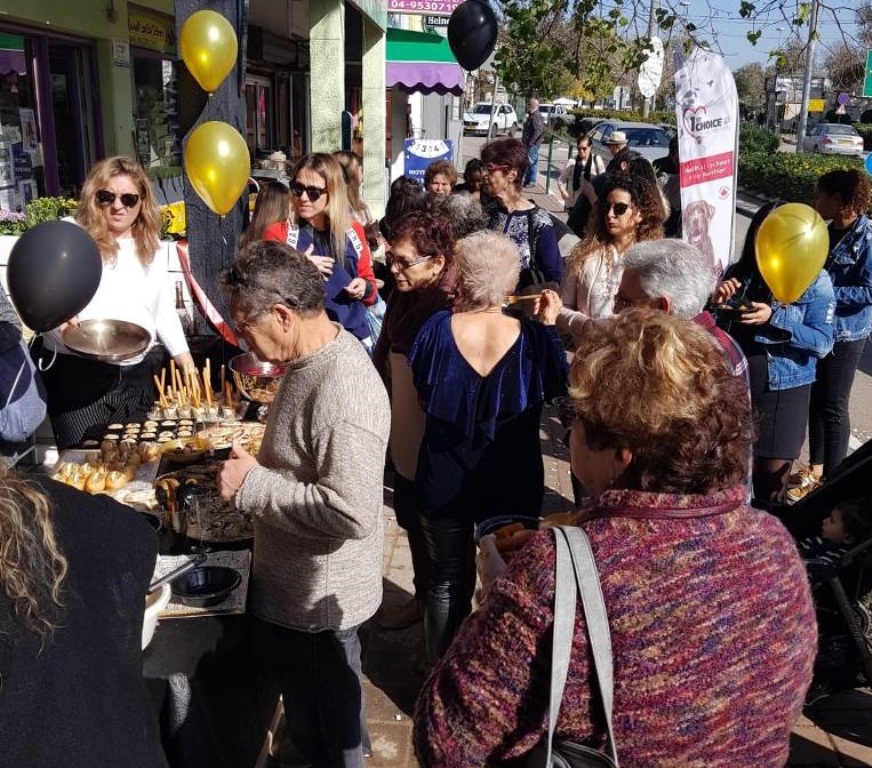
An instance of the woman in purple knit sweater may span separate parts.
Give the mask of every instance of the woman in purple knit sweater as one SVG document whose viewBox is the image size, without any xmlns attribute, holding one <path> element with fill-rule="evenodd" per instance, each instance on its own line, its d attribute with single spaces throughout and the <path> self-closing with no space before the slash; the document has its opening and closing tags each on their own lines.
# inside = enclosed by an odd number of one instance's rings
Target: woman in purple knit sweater
<svg viewBox="0 0 872 768">
<path fill-rule="evenodd" d="M 752 422 L 747 399 L 705 332 L 690 322 L 647 310 L 634 311 L 592 324 L 581 341 L 571 375 L 574 423 L 571 438 L 572 468 L 592 494 L 582 523 L 595 553 L 610 624 L 615 667 L 614 726 L 621 766 L 784 766 L 791 728 L 800 713 L 816 650 L 816 624 L 809 586 L 794 542 L 776 518 L 743 504 Z M 527 754 L 546 733 L 553 617 L 555 552 L 551 532 L 541 532 L 506 567 L 486 536 L 480 561 L 487 595 L 481 609 L 468 619 L 421 692 L 415 719 L 415 747 L 422 766 L 446 767 L 510 765 Z M 605 742 L 599 693 L 592 695 L 590 659 L 582 612 L 578 611 L 567 683 L 555 734 L 596 747 Z"/>
</svg>

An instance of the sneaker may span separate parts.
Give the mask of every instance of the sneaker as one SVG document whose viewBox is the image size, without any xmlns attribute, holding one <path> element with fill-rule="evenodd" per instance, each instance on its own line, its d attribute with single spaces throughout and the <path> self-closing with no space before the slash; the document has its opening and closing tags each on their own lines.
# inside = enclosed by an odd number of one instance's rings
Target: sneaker
<svg viewBox="0 0 872 768">
<path fill-rule="evenodd" d="M 788 482 L 788 488 L 803 487 L 815 481 L 820 482 L 820 477 L 813 472 L 810 466 L 808 466 L 790 475 Z"/>
<path fill-rule="evenodd" d="M 797 486 L 788 490 L 786 496 L 787 503 L 789 504 L 797 502 L 804 498 L 810 493 L 822 485 L 824 481 L 823 478 L 816 478 L 811 475 L 811 479 L 803 485 Z"/>
<path fill-rule="evenodd" d="M 396 609 L 380 618 L 379 623 L 380 628 L 387 630 L 397 630 L 409 627 L 423 620 L 425 609 L 425 601 L 414 598 L 411 599 Z"/>
</svg>

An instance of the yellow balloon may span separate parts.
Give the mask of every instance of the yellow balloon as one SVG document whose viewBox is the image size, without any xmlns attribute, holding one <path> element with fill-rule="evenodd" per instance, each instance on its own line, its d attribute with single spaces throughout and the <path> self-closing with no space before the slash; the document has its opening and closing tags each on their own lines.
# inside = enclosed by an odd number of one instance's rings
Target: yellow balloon
<svg viewBox="0 0 872 768">
<path fill-rule="evenodd" d="M 829 237 L 827 227 L 821 216 L 810 206 L 798 203 L 788 203 L 777 208 L 765 218 L 758 230 L 755 240 L 755 255 L 760 272 L 776 300 L 787 305 L 797 301 L 817 277 L 825 262 L 829 248 Z"/>
<path fill-rule="evenodd" d="M 198 126 L 191 134 L 184 149 L 184 163 L 189 180 L 198 194 L 212 211 L 223 216 L 231 210 L 247 187 L 250 174 L 250 160 L 248 148 L 244 139 L 238 131 L 228 124 L 220 121 L 209 121 Z"/>
<path fill-rule="evenodd" d="M 203 89 L 209 93 L 213 93 L 232 70 L 236 62 L 238 50 L 238 43 L 236 33 L 228 20 L 218 13 L 210 10 L 202 10 L 194 13 L 185 21 L 181 31 L 179 43 L 182 58 L 189 71 Z"/>
</svg>

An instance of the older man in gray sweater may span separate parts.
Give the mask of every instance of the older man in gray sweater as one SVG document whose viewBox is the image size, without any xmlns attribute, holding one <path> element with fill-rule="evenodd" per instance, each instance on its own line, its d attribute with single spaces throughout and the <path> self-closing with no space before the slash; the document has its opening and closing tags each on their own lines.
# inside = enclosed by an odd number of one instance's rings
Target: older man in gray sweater
<svg viewBox="0 0 872 768">
<path fill-rule="evenodd" d="M 235 325 L 260 358 L 288 366 L 270 411 L 262 446 L 256 459 L 235 445 L 220 474 L 222 496 L 254 514 L 255 549 L 251 603 L 254 614 L 269 624 L 278 667 L 288 730 L 295 747 L 317 768 L 361 767 L 368 743 L 362 699 L 359 625 L 377 612 L 382 596 L 381 567 L 383 543 L 382 493 L 384 460 L 389 431 L 390 410 L 385 389 L 360 342 L 325 315 L 323 277 L 305 256 L 283 244 L 258 242 L 242 250 L 224 280 Z"/>
</svg>

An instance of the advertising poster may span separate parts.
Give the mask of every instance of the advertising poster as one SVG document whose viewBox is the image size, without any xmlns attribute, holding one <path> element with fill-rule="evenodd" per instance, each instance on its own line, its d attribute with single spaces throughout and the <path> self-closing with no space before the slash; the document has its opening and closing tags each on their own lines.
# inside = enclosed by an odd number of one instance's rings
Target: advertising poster
<svg viewBox="0 0 872 768">
<path fill-rule="evenodd" d="M 674 77 L 680 163 L 679 167 L 683 239 L 712 257 L 716 271 L 721 275 L 732 258 L 735 226 L 738 141 L 738 98 L 732 73 L 722 56 L 696 47 L 687 57 L 677 52 Z"/>
<path fill-rule="evenodd" d="M 453 161 L 453 142 L 449 140 L 406 139 L 404 154 L 404 175 L 417 181 L 423 186 L 426 168 L 434 161 L 443 159 Z"/>
<path fill-rule="evenodd" d="M 21 127 L 23 146 L 24 151 L 29 152 L 37 150 L 39 146 L 37 134 L 35 114 L 33 110 L 29 109 L 19 109 L 19 115 Z"/>
</svg>

